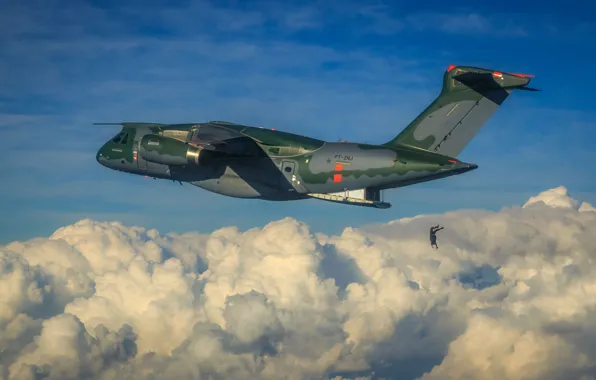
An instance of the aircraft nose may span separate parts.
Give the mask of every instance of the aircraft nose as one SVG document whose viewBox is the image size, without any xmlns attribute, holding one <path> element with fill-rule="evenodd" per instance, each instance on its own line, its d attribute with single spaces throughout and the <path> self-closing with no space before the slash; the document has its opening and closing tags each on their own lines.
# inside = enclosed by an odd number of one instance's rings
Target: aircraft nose
<svg viewBox="0 0 596 380">
<path fill-rule="evenodd" d="M 105 156 L 105 146 L 103 146 L 97 151 L 96 155 L 96 159 L 98 163 L 104 166 L 105 166 L 106 159 Z"/>
</svg>

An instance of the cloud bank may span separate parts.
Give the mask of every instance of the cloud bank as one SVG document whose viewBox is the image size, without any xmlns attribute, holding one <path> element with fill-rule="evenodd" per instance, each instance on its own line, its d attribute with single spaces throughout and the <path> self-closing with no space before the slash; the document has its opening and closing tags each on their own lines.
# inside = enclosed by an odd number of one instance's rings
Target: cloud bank
<svg viewBox="0 0 596 380">
<path fill-rule="evenodd" d="M 83 221 L 58 229 L 50 237 L 12 243 L 0 248 L 0 379 L 325 379 L 596 379 L 596 320 L 591 316 L 596 305 L 596 208 L 572 199 L 563 186 L 540 193 L 524 204 L 495 212 L 471 210 L 421 216 L 358 229 L 347 227 L 339 237 L 312 232 L 304 223 L 288 218 L 243 232 L 232 226 L 208 233 L 167 234 L 114 222 Z M 439 250 L 430 249 L 427 229 L 438 222 L 446 227 L 439 234 Z"/>
</svg>

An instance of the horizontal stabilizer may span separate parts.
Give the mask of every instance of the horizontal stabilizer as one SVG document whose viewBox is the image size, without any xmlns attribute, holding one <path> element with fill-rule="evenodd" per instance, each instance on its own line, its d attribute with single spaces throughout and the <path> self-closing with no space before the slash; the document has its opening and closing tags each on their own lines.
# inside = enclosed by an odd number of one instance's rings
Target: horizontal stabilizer
<svg viewBox="0 0 596 380">
<path fill-rule="evenodd" d="M 307 195 L 309 196 L 318 199 L 350 205 L 386 209 L 391 207 L 391 204 L 386 202 L 381 201 L 381 191 L 379 190 L 369 188 L 367 189 L 361 189 L 332 193 L 312 193 Z"/>
</svg>

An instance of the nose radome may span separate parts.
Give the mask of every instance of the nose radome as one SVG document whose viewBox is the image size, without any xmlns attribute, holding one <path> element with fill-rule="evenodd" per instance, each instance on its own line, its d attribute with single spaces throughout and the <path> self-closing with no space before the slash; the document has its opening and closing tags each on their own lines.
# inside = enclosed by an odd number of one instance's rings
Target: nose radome
<svg viewBox="0 0 596 380">
<path fill-rule="evenodd" d="M 104 165 L 106 158 L 105 160 L 104 154 L 105 150 L 103 146 L 97 151 L 96 156 L 96 161 L 102 165 L 106 166 Z"/>
</svg>

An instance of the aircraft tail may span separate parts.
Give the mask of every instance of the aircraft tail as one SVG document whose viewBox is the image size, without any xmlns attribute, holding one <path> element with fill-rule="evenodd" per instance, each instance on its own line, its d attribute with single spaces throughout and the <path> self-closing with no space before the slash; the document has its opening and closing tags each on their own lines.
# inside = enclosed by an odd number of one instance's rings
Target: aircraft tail
<svg viewBox="0 0 596 380">
<path fill-rule="evenodd" d="M 457 157 L 514 89 L 534 91 L 538 90 L 526 87 L 530 82 L 531 75 L 500 72 L 481 68 L 451 65 L 444 74 L 442 91 L 436 99 L 394 139 L 383 145 L 390 146 L 401 144 L 428 150 L 452 157 Z"/>
</svg>

